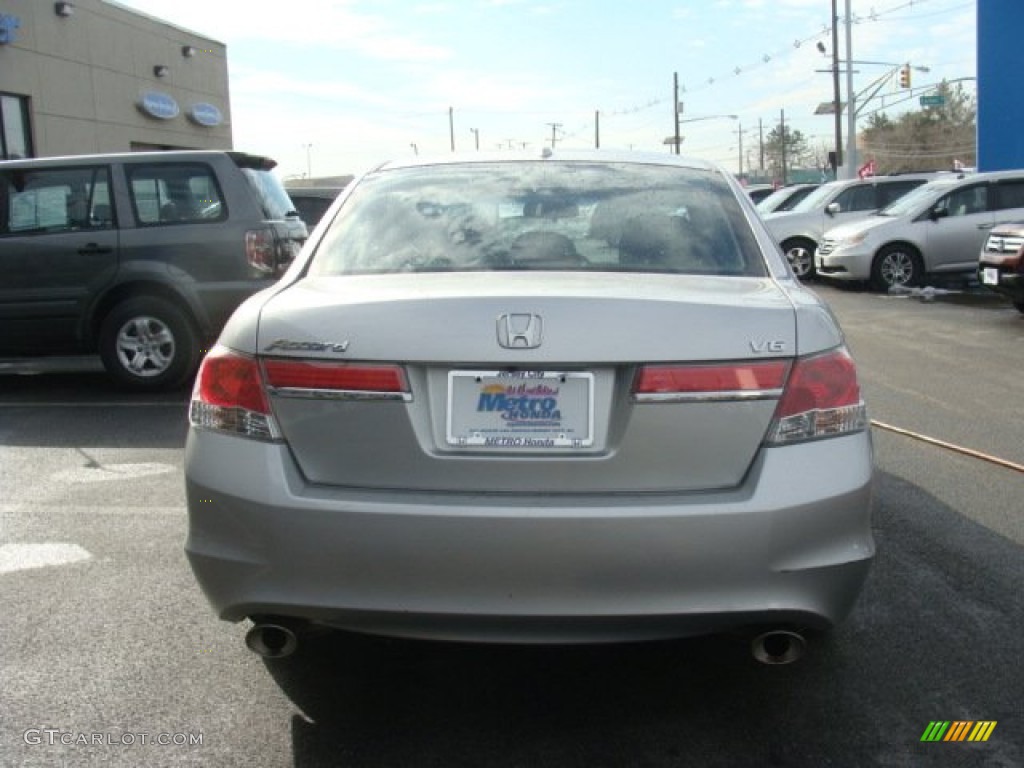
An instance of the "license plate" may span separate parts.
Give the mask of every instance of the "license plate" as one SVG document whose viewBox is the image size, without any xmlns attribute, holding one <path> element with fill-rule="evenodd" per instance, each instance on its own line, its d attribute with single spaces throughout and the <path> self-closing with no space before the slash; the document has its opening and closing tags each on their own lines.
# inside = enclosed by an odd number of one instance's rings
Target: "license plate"
<svg viewBox="0 0 1024 768">
<path fill-rule="evenodd" d="M 999 285 L 999 270 L 996 268 L 983 268 L 982 273 L 982 283 L 988 285 Z"/>
<path fill-rule="evenodd" d="M 591 372 L 518 371 L 449 371 L 448 378 L 447 444 L 453 446 L 540 450 L 558 448 L 587 448 L 593 444 L 593 399 L 594 377 Z"/>
</svg>

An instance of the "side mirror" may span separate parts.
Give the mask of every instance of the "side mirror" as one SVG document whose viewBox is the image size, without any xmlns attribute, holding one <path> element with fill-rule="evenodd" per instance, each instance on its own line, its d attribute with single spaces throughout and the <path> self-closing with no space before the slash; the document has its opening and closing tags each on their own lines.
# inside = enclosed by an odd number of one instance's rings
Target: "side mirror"
<svg viewBox="0 0 1024 768">
<path fill-rule="evenodd" d="M 837 202 L 833 202 L 826 207 L 825 211 L 828 215 L 833 216 L 841 211 L 841 205 Z"/>
<path fill-rule="evenodd" d="M 935 207 L 930 210 L 928 216 L 929 220 L 935 221 L 949 216 L 949 210 L 944 207 Z"/>
</svg>

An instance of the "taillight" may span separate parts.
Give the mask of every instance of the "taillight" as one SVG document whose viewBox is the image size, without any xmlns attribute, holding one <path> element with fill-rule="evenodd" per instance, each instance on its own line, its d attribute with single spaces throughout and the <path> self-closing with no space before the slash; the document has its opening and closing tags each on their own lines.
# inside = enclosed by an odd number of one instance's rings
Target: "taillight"
<svg viewBox="0 0 1024 768">
<path fill-rule="evenodd" d="M 277 250 L 276 239 L 272 230 L 267 229 L 246 230 L 245 237 L 245 247 L 247 260 L 250 265 L 261 272 L 268 274 L 273 274 L 277 266 L 276 254 Z"/>
<path fill-rule="evenodd" d="M 779 360 L 709 364 L 649 365 L 639 369 L 634 382 L 633 395 L 636 402 L 725 402 L 779 399 L 766 442 L 771 446 L 847 434 L 864 430 L 867 426 L 866 409 L 862 401 L 853 360 L 843 348 L 793 361 Z"/>
<path fill-rule="evenodd" d="M 727 400 L 772 399 L 780 397 L 790 364 L 787 360 L 717 364 L 650 365 L 642 367 L 637 373 L 633 390 L 635 399 L 639 402 L 659 402 Z"/>
<path fill-rule="evenodd" d="M 276 440 L 280 434 L 271 412 L 268 399 L 263 387 L 258 363 L 255 359 L 218 346 L 206 356 L 197 375 L 190 407 L 190 423 L 196 427 L 220 431 L 262 440 Z"/>
<path fill-rule="evenodd" d="M 775 413 L 775 417 L 767 439 L 768 444 L 777 445 L 842 435 L 862 431 L 867 427 L 866 409 L 862 400 L 854 362 L 844 348 L 822 354 L 796 360 Z"/>
<path fill-rule="evenodd" d="M 323 361 L 304 361 L 284 359 L 267 359 L 262 362 L 267 384 L 276 393 L 284 396 L 350 398 L 396 399 L 407 400 L 411 398 L 404 370 L 400 366 L 388 364 L 370 364 Z"/>
</svg>

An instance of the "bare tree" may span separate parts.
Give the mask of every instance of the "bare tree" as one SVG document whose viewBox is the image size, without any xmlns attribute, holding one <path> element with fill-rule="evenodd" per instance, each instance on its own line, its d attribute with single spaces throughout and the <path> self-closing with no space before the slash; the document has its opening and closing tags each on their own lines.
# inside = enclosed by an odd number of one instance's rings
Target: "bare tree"
<svg viewBox="0 0 1024 768">
<path fill-rule="evenodd" d="M 943 82 L 937 87 L 935 95 L 941 98 L 941 103 L 905 113 L 894 120 L 884 113 L 877 113 L 870 116 L 867 127 L 861 133 L 861 152 L 864 158 L 876 160 L 876 173 L 940 170 L 950 170 L 957 163 L 967 166 L 976 166 L 976 99 L 965 92 L 962 85 Z"/>
</svg>

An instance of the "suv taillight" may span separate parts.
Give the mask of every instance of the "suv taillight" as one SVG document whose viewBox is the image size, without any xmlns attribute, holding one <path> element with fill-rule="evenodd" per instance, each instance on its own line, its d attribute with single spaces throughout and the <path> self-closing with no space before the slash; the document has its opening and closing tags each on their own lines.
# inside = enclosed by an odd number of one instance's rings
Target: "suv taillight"
<svg viewBox="0 0 1024 768">
<path fill-rule="evenodd" d="M 766 441 L 770 446 L 844 435 L 862 431 L 867 428 L 868 421 L 857 378 L 855 365 L 847 350 L 840 348 L 826 353 L 796 360 L 776 410 L 775 416 Z"/>
<path fill-rule="evenodd" d="M 204 359 L 197 375 L 190 406 L 190 422 L 193 426 L 268 441 L 279 439 L 280 433 L 270 408 L 256 359 L 232 351 L 224 347 L 216 346 Z"/>
<path fill-rule="evenodd" d="M 250 265 L 261 272 L 268 274 L 273 274 L 277 267 L 277 245 L 274 233 L 271 229 L 248 230 L 245 234 L 245 243 L 246 257 Z"/>
</svg>

